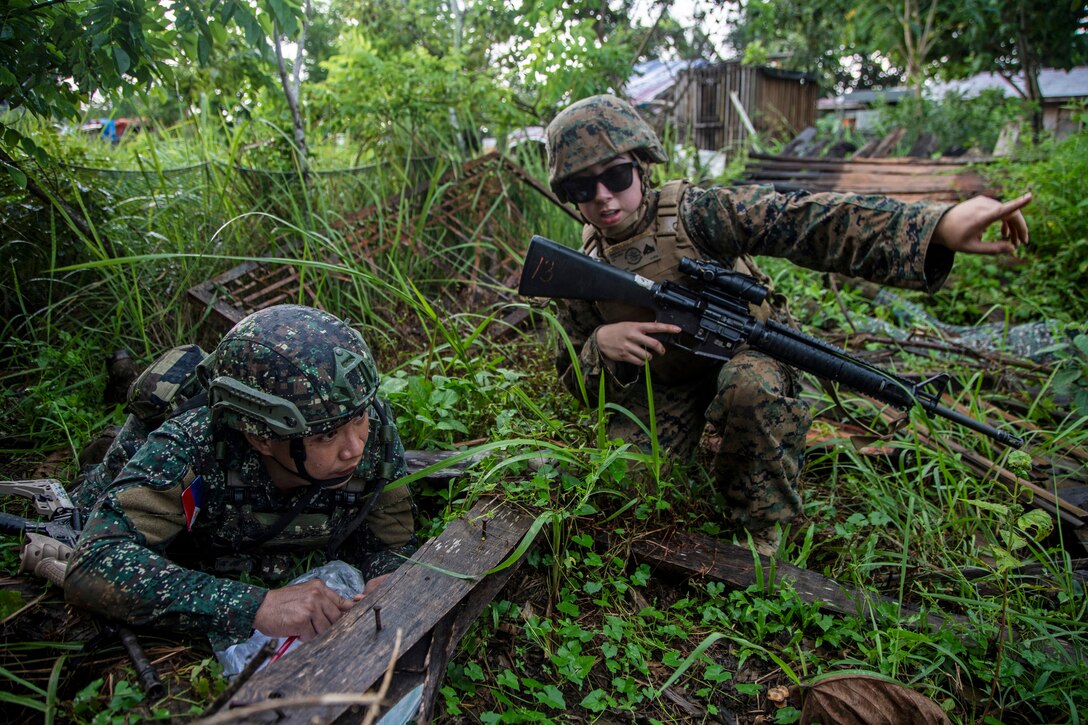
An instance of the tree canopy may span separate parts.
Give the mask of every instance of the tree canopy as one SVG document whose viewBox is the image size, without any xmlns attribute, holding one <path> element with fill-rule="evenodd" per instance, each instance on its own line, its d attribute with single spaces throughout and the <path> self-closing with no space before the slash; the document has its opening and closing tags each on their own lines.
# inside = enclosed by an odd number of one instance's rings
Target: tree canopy
<svg viewBox="0 0 1088 725">
<path fill-rule="evenodd" d="M 1010 76 L 1024 70 L 1030 86 L 1041 67 L 1068 68 L 1088 62 L 1088 7 L 1083 2 L 1066 0 L 1050 3 L 1033 3 L 1026 0 L 966 0 L 954 3 L 943 0 L 831 0 L 817 3 L 794 0 L 752 0 L 738 4 L 739 20 L 730 39 L 741 54 L 755 47 L 763 57 L 776 57 L 787 67 L 817 74 L 827 89 L 887 87 L 907 80 L 916 86 L 931 78 L 963 77 L 984 70 L 998 70 Z"/>
<path fill-rule="evenodd" d="M 0 70 L 0 94 L 9 109 L 21 109 L 43 118 L 79 119 L 93 101 L 118 111 L 143 98 L 144 114 L 172 119 L 201 108 L 231 119 L 257 111 L 279 119 L 291 108 L 297 143 L 304 144 L 298 126 L 327 124 L 320 133 L 335 133 L 352 126 L 371 138 L 387 123 L 446 117 L 451 134 L 464 133 L 466 124 L 486 128 L 544 122 L 569 100 L 600 91 L 621 92 L 635 62 L 663 55 L 711 58 L 714 54 L 702 30 L 682 27 L 667 5 L 653 5 L 650 19 L 635 19 L 633 0 L 605 3 L 572 0 L 310 0 L 10 0 L 0 12 L 0 49 L 8 60 Z M 1041 67 L 1067 68 L 1088 61 L 1088 12 L 1082 2 L 1030 3 L 1025 0 L 904 0 L 803 2 L 799 0 L 722 0 L 736 21 L 730 40 L 744 58 L 817 74 L 826 89 L 881 87 L 995 69 L 1007 76 L 1026 73 L 1025 97 L 1039 99 L 1037 76 Z M 34 144 L 13 129 L 10 114 L 0 120 L 6 149 L 36 150 Z M 283 52 L 298 44 L 297 55 Z"/>
</svg>

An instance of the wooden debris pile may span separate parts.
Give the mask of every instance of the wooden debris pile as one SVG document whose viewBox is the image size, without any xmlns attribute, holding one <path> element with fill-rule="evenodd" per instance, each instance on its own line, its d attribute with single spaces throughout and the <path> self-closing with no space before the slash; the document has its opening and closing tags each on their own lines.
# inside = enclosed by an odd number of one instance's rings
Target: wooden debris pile
<svg viewBox="0 0 1088 725">
<path fill-rule="evenodd" d="M 432 259 L 441 271 L 444 255 L 432 248 L 434 235 L 421 233 L 425 230 L 438 230 L 450 247 L 466 245 L 475 256 L 468 275 L 449 273 L 461 283 L 444 288 L 449 313 L 479 308 L 495 297 L 491 285 L 514 285 L 520 272 L 521 252 L 532 233 L 511 191 L 511 185 L 521 184 L 561 205 L 551 192 L 508 157 L 492 152 L 449 171 L 434 185 L 425 183 L 356 212 L 333 226 L 343 234 L 345 250 L 339 254 L 330 253 L 325 261 L 336 266 L 342 255 L 374 267 L 376 256 L 396 246 L 403 253 Z M 290 302 L 317 304 L 314 286 L 321 276 L 284 262 L 248 261 L 188 289 L 188 297 L 200 317 L 208 309 L 209 335 L 216 338 L 248 314 L 268 306 Z M 405 198 L 417 201 L 413 218 L 404 219 L 400 216 Z M 273 256 L 290 259 L 296 252 L 288 248 Z M 435 188 L 438 192 L 432 205 L 424 197 Z M 482 300 L 483 289 L 492 299 Z"/>
<path fill-rule="evenodd" d="M 999 446 L 992 458 L 963 443 L 959 437 L 976 435 L 952 425 L 948 433 L 936 432 L 920 422 L 913 427 L 918 443 L 930 451 L 946 453 L 961 461 L 981 479 L 996 479 L 1025 503 L 1046 511 L 1055 517 L 1088 552 L 1088 450 L 1052 438 L 1027 419 L 1027 406 L 1015 397 L 1006 395 L 998 405 L 969 395 L 973 409 L 951 397 L 961 391 L 953 389 L 945 395 L 942 404 L 966 416 L 986 421 L 995 426 L 1006 424 L 1029 440 L 1023 449 L 1031 455 L 1031 472 L 1024 478 L 998 463 L 1002 450 Z M 1054 372 L 1053 364 L 1035 362 L 995 351 L 975 350 L 937 339 L 928 338 L 918 330 L 908 341 L 864 333 L 843 334 L 830 341 L 853 352 L 860 359 L 893 370 L 905 352 L 924 355 L 940 355 L 943 366 L 978 371 L 988 389 L 1014 391 L 1041 387 Z M 824 431 L 812 430 L 809 436 L 809 447 L 831 446 L 849 442 L 864 456 L 893 460 L 903 451 L 888 441 L 905 421 L 906 413 L 885 407 L 878 413 L 887 433 L 877 433 L 846 414 L 839 405 L 821 414 Z M 909 379 L 918 378 L 916 373 L 900 369 L 896 374 Z M 879 346 L 878 350 L 865 350 L 871 342 Z M 816 392 L 811 379 L 808 383 L 810 392 Z"/>
<path fill-rule="evenodd" d="M 849 160 L 766 155 L 752 153 L 740 184 L 771 184 L 779 192 L 800 191 L 829 191 L 887 195 L 905 202 L 926 201 L 960 201 L 982 193 L 995 194 L 982 177 L 968 168 L 968 162 L 956 159 L 927 160 L 910 158 L 853 158 Z"/>
</svg>

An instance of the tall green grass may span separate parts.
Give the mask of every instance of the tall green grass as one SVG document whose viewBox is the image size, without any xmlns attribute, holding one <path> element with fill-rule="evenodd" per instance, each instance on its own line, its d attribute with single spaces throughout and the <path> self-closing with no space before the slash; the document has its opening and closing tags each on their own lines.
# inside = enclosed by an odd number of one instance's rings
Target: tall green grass
<svg viewBox="0 0 1088 725">
<path fill-rule="evenodd" d="M 465 477 L 437 491 L 417 486 L 430 534 L 487 492 L 536 508 L 544 545 L 528 553 L 526 590 L 502 594 L 466 641 L 451 668 L 443 698 L 448 719 L 460 708 L 491 720 L 625 712 L 665 720 L 679 716 L 666 688 L 718 710 L 759 708 L 770 683 L 808 683 L 823 674 L 851 668 L 890 676 L 936 699 L 956 722 L 1075 721 L 1088 704 L 1084 581 L 1064 550 L 1066 527 L 1041 538 L 1018 494 L 972 471 L 958 456 L 922 446 L 913 426 L 923 425 L 1005 465 L 1009 457 L 993 444 L 939 420 L 915 418 L 888 442 L 890 456 L 864 456 L 845 439 L 811 450 L 805 473 L 806 520 L 789 535 L 782 557 L 896 603 L 868 618 L 831 614 L 801 600 L 788 585 L 768 586 L 770 570 L 760 569 L 764 585 L 732 593 L 714 581 L 667 587 L 627 557 L 629 541 L 678 527 L 719 535 L 723 527 L 714 483 L 698 465 L 668 465 L 659 450 L 639 451 L 607 437 L 606 418 L 624 410 L 581 405 L 556 385 L 551 354 L 564 339 L 551 311 L 533 310 L 539 326 L 496 343 L 491 334 L 511 309 L 497 295 L 507 280 L 485 275 L 500 261 L 518 258 L 530 232 L 574 243 L 580 230 L 568 216 L 506 175 L 500 200 L 479 179 L 457 184 L 462 152 L 456 142 L 429 138 L 419 156 L 382 158 L 380 147 L 349 154 L 357 166 L 348 173 L 333 173 L 352 143 L 314 144 L 311 178 L 301 179 L 281 146 L 285 135 L 265 125 L 198 120 L 104 149 L 85 140 L 71 140 L 78 165 L 35 172 L 88 217 L 94 233 L 77 234 L 54 209 L 36 208 L 21 216 L 15 189 L 5 188 L 5 225 L 44 251 L 33 272 L 7 277 L 0 396 L 4 464 L 19 469 L 57 449 L 73 454 L 119 412 L 102 406 L 103 356 L 124 346 L 145 362 L 166 346 L 194 340 L 208 321 L 188 307 L 187 289 L 245 260 L 295 266 L 320 305 L 361 325 L 377 354 L 406 446 L 460 450 L 480 439 L 488 456 Z M 1088 445 L 1085 419 L 1054 405 L 1054 377 L 1030 378 L 1037 390 L 1025 395 L 1013 382 L 1005 393 L 1040 430 L 1028 435 L 1030 451 L 1043 458 Z M 839 308 L 816 276 L 769 264 L 779 288 L 796 300 L 813 300 L 806 323 L 841 324 Z M 963 403 L 992 396 L 992 378 L 947 360 L 897 354 L 896 367 L 921 373 L 946 368 L 964 382 Z M 54 707 L 70 672 L 37 684 L 14 670 L 5 678 L 33 710 Z M 478 205 L 463 226 L 445 224 L 444 203 L 467 188 Z M 938 631 L 900 613 L 916 607 L 961 617 Z M 854 414 L 880 425 L 873 405 L 842 392 Z M 500 635 L 509 641 L 510 664 L 498 664 L 489 649 Z M 539 156 L 527 151 L 521 160 L 539 180 L 546 176 Z M 832 415 L 832 399 L 814 392 L 813 409 Z M 399 139 L 388 148 L 414 148 L 412 139 Z M 516 243 L 494 232 L 504 226 Z M 124 175 L 86 169 L 125 169 Z M 771 717 L 788 723 L 786 709 Z"/>
</svg>

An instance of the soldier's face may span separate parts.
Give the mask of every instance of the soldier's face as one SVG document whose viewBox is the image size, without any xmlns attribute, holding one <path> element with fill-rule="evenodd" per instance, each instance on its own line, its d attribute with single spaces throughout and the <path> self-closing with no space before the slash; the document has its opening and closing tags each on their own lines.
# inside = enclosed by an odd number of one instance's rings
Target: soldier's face
<svg viewBox="0 0 1088 725">
<path fill-rule="evenodd" d="M 578 208 L 590 223 L 603 231 L 618 225 L 636 213 L 642 202 L 642 189 L 640 171 L 632 156 L 625 153 L 606 162 L 592 166 L 574 178 L 574 182 L 591 183 L 595 186 L 595 196 L 587 201 L 578 203 Z M 613 176 L 625 176 L 622 172 L 630 170 L 631 184 L 625 188 L 614 182 Z"/>
<path fill-rule="evenodd" d="M 315 479 L 330 480 L 341 478 L 346 482 L 351 477 L 362 458 L 369 435 L 369 416 L 365 413 L 327 433 L 305 437 L 303 441 L 306 453 L 305 466 L 307 473 Z M 290 453 L 289 441 L 253 438 L 247 435 L 250 442 L 259 453 L 270 457 L 289 473 L 298 473 Z M 273 482 L 280 488 L 295 487 L 294 482 L 277 480 L 273 475 Z M 303 479 L 297 478 L 298 485 L 309 485 Z"/>
</svg>

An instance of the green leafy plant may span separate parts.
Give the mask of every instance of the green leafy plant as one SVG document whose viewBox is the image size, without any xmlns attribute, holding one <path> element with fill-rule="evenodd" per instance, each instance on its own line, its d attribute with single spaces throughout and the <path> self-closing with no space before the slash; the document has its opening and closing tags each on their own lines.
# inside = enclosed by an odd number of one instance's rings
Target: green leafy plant
<svg viewBox="0 0 1088 725">
<path fill-rule="evenodd" d="M 104 679 L 97 678 L 77 693 L 72 703 L 73 713 L 78 722 L 87 723 L 91 725 L 121 725 L 130 721 L 132 712 L 144 699 L 144 695 L 137 686 L 126 680 L 121 680 L 115 683 L 111 692 L 103 692 Z M 141 715 L 141 720 L 147 721 L 166 720 L 172 719 L 170 711 L 165 708 L 157 708 Z"/>
<path fill-rule="evenodd" d="M 1082 417 L 1088 416 L 1088 334 L 1079 334 L 1074 337 L 1070 348 L 1064 348 L 1060 354 L 1063 358 L 1060 369 L 1054 374 L 1053 385 L 1056 393 L 1067 397 L 1070 401 L 1073 412 Z"/>
<path fill-rule="evenodd" d="M 1006 98 L 1000 90 L 987 89 L 971 99 L 952 92 L 938 100 L 906 95 L 895 105 L 886 105 L 882 108 L 877 132 L 880 136 L 895 128 L 902 128 L 906 131 L 897 149 L 900 155 L 907 154 L 921 134 L 931 134 L 940 141 L 939 151 L 976 149 L 986 156 L 992 151 L 1003 128 L 1010 123 L 1026 123 L 1030 115 L 1030 106 L 1018 98 Z"/>
</svg>

